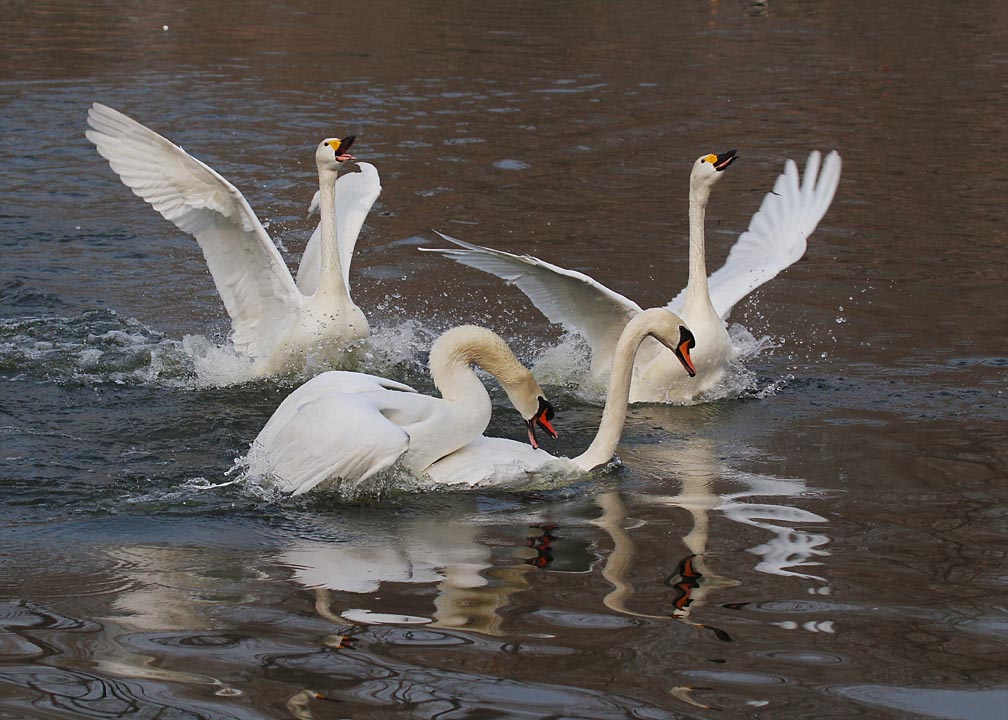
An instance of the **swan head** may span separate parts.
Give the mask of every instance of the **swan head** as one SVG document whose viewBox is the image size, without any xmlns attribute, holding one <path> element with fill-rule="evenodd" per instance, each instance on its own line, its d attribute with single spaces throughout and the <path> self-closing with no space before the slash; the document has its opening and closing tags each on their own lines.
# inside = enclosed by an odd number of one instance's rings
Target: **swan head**
<svg viewBox="0 0 1008 720">
<path fill-rule="evenodd" d="M 551 423 L 555 413 L 552 405 L 530 371 L 519 361 L 503 339 L 491 330 L 478 326 L 464 325 L 450 329 L 441 335 L 431 346 L 429 365 L 435 384 L 446 399 L 454 383 L 451 374 L 461 367 L 471 374 L 470 366 L 475 364 L 495 377 L 507 395 L 512 405 L 520 414 L 527 428 L 529 441 L 534 449 L 539 447 L 536 435 L 537 428 L 543 430 L 555 439 L 557 434 Z"/>
<path fill-rule="evenodd" d="M 679 325 L 679 331 L 680 333 L 678 342 L 674 348 L 670 347 L 686 370 L 689 376 L 693 377 L 697 374 L 690 355 L 690 350 L 695 347 L 695 339 L 691 331 L 684 325 Z"/>
<path fill-rule="evenodd" d="M 558 436 L 551 422 L 555 414 L 555 410 L 542 389 L 528 370 L 519 365 L 515 370 L 515 376 L 504 378 L 499 377 L 503 388 L 512 404 L 521 415 L 526 425 L 529 443 L 533 448 L 538 449 L 539 445 L 536 433 L 537 428 L 543 430 L 555 440 Z"/>
<path fill-rule="evenodd" d="M 674 313 L 664 308 L 651 308 L 640 313 L 631 320 L 627 327 L 632 323 L 639 329 L 637 331 L 653 337 L 672 351 L 680 361 L 690 377 L 696 376 L 696 370 L 690 352 L 696 345 L 695 337 L 680 317 Z"/>
<path fill-rule="evenodd" d="M 325 138 L 317 147 L 315 157 L 319 169 L 326 169 L 338 171 L 343 162 L 355 159 L 348 151 L 355 139 L 355 135 L 350 135 L 344 138 Z"/>
<path fill-rule="evenodd" d="M 526 420 L 529 441 L 534 450 L 539 448 L 536 435 L 536 427 L 538 426 L 547 432 L 553 439 L 557 439 L 558 435 L 552 426 L 551 421 L 555 414 L 554 406 L 543 396 L 539 395 L 537 398 L 538 407 L 532 417 Z"/>
<path fill-rule="evenodd" d="M 732 149 L 725 152 L 717 154 L 712 153 L 703 155 L 695 161 L 691 173 L 691 190 L 698 190 L 702 188 L 710 188 L 721 178 L 723 171 L 737 159 L 736 149 Z"/>
</svg>

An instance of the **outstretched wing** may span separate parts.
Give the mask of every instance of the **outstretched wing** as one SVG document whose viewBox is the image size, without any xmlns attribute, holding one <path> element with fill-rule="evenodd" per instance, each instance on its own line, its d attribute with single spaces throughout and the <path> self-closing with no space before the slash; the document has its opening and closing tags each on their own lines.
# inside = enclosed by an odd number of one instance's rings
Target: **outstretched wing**
<svg viewBox="0 0 1008 720">
<path fill-rule="evenodd" d="M 96 103 L 89 109 L 87 137 L 129 188 L 182 230 L 193 235 L 199 243 L 220 296 L 232 321 L 233 343 L 238 349 L 255 357 L 259 356 L 261 341 L 274 333 L 276 328 L 298 311 L 302 298 L 281 256 L 242 194 L 214 170 L 160 135 L 112 108 Z"/>
<path fill-rule="evenodd" d="M 637 304 L 582 273 L 562 268 L 528 255 L 521 256 L 468 243 L 435 231 L 441 237 L 459 247 L 442 249 L 421 248 L 421 250 L 440 253 L 459 263 L 497 276 L 520 289 L 547 319 L 585 337 L 592 350 L 592 370 L 597 373 L 609 369 L 617 341 L 626 323 L 642 309 Z"/>
<path fill-rule="evenodd" d="M 808 157 L 803 178 L 799 178 L 797 167 L 793 160 L 787 160 L 784 171 L 777 179 L 772 192 L 766 195 L 758 212 L 752 217 L 748 229 L 741 235 L 732 248 L 723 266 L 708 278 L 708 286 L 713 307 L 722 319 L 726 319 L 734 305 L 752 291 L 800 259 L 806 251 L 807 240 L 829 208 L 837 189 L 841 173 L 841 157 L 834 151 L 830 153 L 820 167 L 820 153 L 814 150 Z M 686 297 L 684 290 L 666 306 L 674 312 L 681 310 Z"/>
<path fill-rule="evenodd" d="M 361 162 L 355 164 L 359 170 L 340 175 L 335 186 L 335 213 L 338 251 L 345 287 L 349 288 L 349 271 L 356 242 L 368 213 L 381 192 L 380 178 L 375 166 Z M 317 288 L 321 267 L 321 228 L 317 226 L 306 247 L 299 266 L 296 280 L 297 286 L 304 295 L 312 295 Z M 319 206 L 319 195 L 317 191 L 309 207 L 309 214 Z"/>
</svg>

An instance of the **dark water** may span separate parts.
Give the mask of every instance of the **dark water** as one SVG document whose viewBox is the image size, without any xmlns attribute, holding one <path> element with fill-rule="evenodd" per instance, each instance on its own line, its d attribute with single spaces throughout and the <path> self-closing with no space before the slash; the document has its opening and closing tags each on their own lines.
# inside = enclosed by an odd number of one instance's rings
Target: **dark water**
<svg viewBox="0 0 1008 720">
<path fill-rule="evenodd" d="M 0 31 L 0 534 L 0 714 L 5 718 L 418 718 L 1003 717 L 1008 695 L 1006 416 L 1006 260 L 1008 8 L 1004 3 L 734 2 L 691 3 L 178 3 L 5 3 Z M 584 366 L 517 291 L 415 249 L 435 241 L 430 228 L 586 271 L 645 306 L 667 302 L 686 281 L 686 181 L 693 158 L 737 146 L 741 159 L 716 189 L 708 211 L 709 268 L 716 268 L 788 157 L 837 148 L 845 160 L 840 192 L 802 260 L 736 309 L 737 335 L 754 353 L 723 398 L 689 407 L 634 407 L 620 448 L 621 470 L 562 490 L 525 495 L 492 492 L 393 496 L 351 505 L 326 497 L 281 502 L 240 484 L 215 489 L 297 377 L 247 383 L 224 347 L 228 323 L 196 245 L 129 193 L 82 135 L 91 101 L 120 108 L 186 147 L 240 187 L 295 263 L 312 227 L 303 214 L 315 187 L 311 150 L 322 136 L 354 131 L 358 156 L 378 166 L 385 189 L 363 232 L 352 270 L 355 297 L 376 330 L 366 368 L 423 385 L 424 349 L 445 326 L 480 321 L 507 335 L 559 404 L 560 452 L 579 452 L 591 438 L 600 409 L 577 379 Z M 517 433 L 500 397 L 495 433 Z"/>
</svg>

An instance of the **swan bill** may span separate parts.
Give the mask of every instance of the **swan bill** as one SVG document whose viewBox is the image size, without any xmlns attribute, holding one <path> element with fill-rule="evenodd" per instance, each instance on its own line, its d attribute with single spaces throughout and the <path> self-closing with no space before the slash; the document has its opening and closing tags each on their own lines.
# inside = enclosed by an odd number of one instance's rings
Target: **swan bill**
<svg viewBox="0 0 1008 720">
<path fill-rule="evenodd" d="M 711 162 L 716 171 L 721 172 L 731 165 L 737 158 L 736 149 L 732 149 L 723 153 L 717 154 Z"/>
<path fill-rule="evenodd" d="M 356 135 L 349 135 L 344 138 L 332 140 L 326 140 L 324 143 L 327 147 L 331 147 L 334 152 L 336 161 L 340 162 L 344 162 L 348 160 L 355 160 L 354 156 L 350 155 L 348 151 L 356 139 Z"/>
<path fill-rule="evenodd" d="M 557 439 L 558 435 L 550 422 L 553 418 L 555 414 L 555 410 L 550 402 L 541 396 L 538 399 L 539 403 L 539 407 L 535 415 L 527 421 L 528 437 L 531 446 L 535 449 L 539 449 L 535 430 L 536 424 L 546 431 L 553 439 Z"/>
<path fill-rule="evenodd" d="M 696 371 L 690 355 L 690 351 L 696 344 L 694 336 L 691 331 L 684 326 L 680 326 L 680 338 L 679 342 L 674 350 L 675 354 L 682 364 L 690 377 L 695 377 Z"/>
</svg>

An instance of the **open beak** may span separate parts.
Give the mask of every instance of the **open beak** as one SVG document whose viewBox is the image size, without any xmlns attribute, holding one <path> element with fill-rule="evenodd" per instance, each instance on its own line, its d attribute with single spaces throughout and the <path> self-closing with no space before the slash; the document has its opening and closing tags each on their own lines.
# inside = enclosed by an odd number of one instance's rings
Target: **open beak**
<svg viewBox="0 0 1008 720">
<path fill-rule="evenodd" d="M 355 159 L 354 156 L 350 155 L 348 151 L 354 142 L 355 140 L 355 135 L 350 135 L 341 139 L 337 153 L 336 160 L 341 162 Z"/>
<path fill-rule="evenodd" d="M 734 148 L 716 156 L 716 160 L 713 166 L 716 171 L 721 172 L 731 165 L 737 158 L 736 151 Z"/>
<path fill-rule="evenodd" d="M 680 338 L 676 348 L 674 349 L 675 354 L 682 364 L 690 377 L 695 377 L 696 371 L 690 355 L 690 351 L 695 345 L 695 339 L 692 333 L 685 326 L 680 326 Z"/>
<path fill-rule="evenodd" d="M 558 435 L 550 422 L 556 413 L 553 407 L 544 397 L 539 397 L 539 408 L 535 415 L 527 421 L 528 437 L 531 446 L 535 449 L 539 448 L 536 436 L 535 429 L 537 425 L 547 432 L 553 439 L 557 439 Z"/>
</svg>

